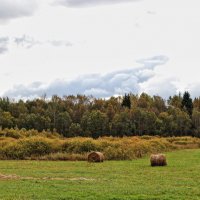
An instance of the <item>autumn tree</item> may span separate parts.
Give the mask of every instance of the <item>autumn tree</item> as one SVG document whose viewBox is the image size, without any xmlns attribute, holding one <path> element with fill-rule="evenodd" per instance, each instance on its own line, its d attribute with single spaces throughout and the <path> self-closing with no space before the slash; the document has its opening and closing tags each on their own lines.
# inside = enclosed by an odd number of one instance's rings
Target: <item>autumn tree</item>
<svg viewBox="0 0 200 200">
<path fill-rule="evenodd" d="M 195 128 L 200 130 L 200 111 L 199 111 L 196 109 L 194 109 L 192 116 L 192 121 Z"/>
<path fill-rule="evenodd" d="M 68 136 L 71 137 L 83 136 L 82 135 L 82 129 L 80 124 L 78 123 L 72 123 L 69 128 L 69 132 Z"/>
<path fill-rule="evenodd" d="M 126 110 L 127 111 L 119 112 L 121 113 L 115 115 L 112 122 L 111 127 L 111 135 L 116 136 L 121 136 L 119 137 L 125 136 L 129 136 L 134 135 L 135 130 L 135 126 L 134 125 L 131 121 L 129 112 Z"/>
<path fill-rule="evenodd" d="M 152 111 L 153 111 L 158 115 L 160 114 L 158 113 L 165 112 L 167 109 L 166 104 L 164 99 L 162 97 L 158 96 L 153 96 Z"/>
<path fill-rule="evenodd" d="M 94 138 L 98 138 L 99 137 L 107 134 L 109 129 L 108 126 L 108 118 L 105 113 L 102 113 L 102 112 L 98 110 L 93 110 L 95 111 L 85 113 L 82 119 L 81 126 L 84 131 L 86 136 L 90 136 Z"/>
<path fill-rule="evenodd" d="M 175 95 L 172 97 L 170 96 L 168 100 L 169 101 L 167 101 L 169 106 L 181 109 L 182 107 L 182 101 L 183 99 L 181 93 L 177 94 L 179 95 Z"/>
<path fill-rule="evenodd" d="M 175 130 L 177 130 L 177 125 L 175 121 L 174 120 L 174 116 L 170 114 L 167 112 L 161 112 L 159 115 L 159 119 L 161 120 L 160 133 L 161 131 L 162 135 L 167 136 L 171 136 L 175 135 Z"/>
<path fill-rule="evenodd" d="M 14 117 L 10 114 L 12 113 L 8 112 L 0 111 L 0 126 L 3 128 L 10 128 L 14 127 Z"/>
<path fill-rule="evenodd" d="M 193 105 L 194 109 L 198 110 L 199 112 L 200 110 L 200 97 L 196 98 L 194 98 Z"/>
<path fill-rule="evenodd" d="M 185 112 L 178 108 L 170 108 L 170 111 L 169 109 L 168 113 L 173 116 L 173 120 L 176 124 L 176 125 L 173 130 L 175 134 L 175 135 L 180 136 L 186 135 L 189 134 L 189 133 L 191 129 L 192 122 L 190 118 L 190 117 L 187 112 Z"/>
<path fill-rule="evenodd" d="M 142 93 L 139 98 L 138 101 L 138 105 L 136 105 L 140 108 L 146 109 L 150 109 L 152 107 L 153 101 L 152 97 L 149 95 L 145 93 Z"/>
<path fill-rule="evenodd" d="M 167 102 L 161 97 L 157 95 L 153 97 L 145 93 L 139 95 L 127 94 L 123 97 L 111 97 L 108 99 L 99 99 L 92 96 L 78 95 L 72 95 L 61 97 L 55 95 L 50 98 L 38 98 L 25 101 L 21 100 L 17 101 L 6 98 L 0 98 L 0 126 L 3 128 L 9 128 L 18 127 L 19 129 L 24 128 L 28 130 L 33 129 L 40 131 L 44 130 L 55 131 L 67 137 L 80 136 L 87 136 L 96 138 L 102 136 L 107 136 L 111 135 L 116 136 L 145 135 L 144 134 L 152 135 L 171 136 L 191 135 L 200 136 L 200 112 L 200 98 L 195 98 L 193 102 L 188 92 L 185 92 L 183 96 L 181 94 L 170 97 Z"/>
<path fill-rule="evenodd" d="M 71 118 L 68 112 L 62 112 L 58 114 L 57 119 L 56 117 L 55 127 L 57 131 L 65 136 L 68 136 L 69 130 L 69 128 L 72 122 Z"/>
<path fill-rule="evenodd" d="M 153 134 L 156 129 L 156 124 L 157 118 L 154 112 L 149 111 L 144 109 L 138 108 L 137 109 L 132 111 L 131 118 L 134 123 L 135 123 L 136 128 L 136 132 L 138 135 L 149 134 Z"/>
</svg>

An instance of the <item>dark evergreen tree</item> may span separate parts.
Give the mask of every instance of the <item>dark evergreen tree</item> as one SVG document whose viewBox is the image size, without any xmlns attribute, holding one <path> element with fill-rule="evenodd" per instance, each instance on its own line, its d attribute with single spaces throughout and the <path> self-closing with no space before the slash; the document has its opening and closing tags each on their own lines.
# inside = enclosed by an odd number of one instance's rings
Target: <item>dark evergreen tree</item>
<svg viewBox="0 0 200 200">
<path fill-rule="evenodd" d="M 130 95 L 128 94 L 129 95 L 124 94 L 126 95 L 123 97 L 122 105 L 121 103 L 122 107 L 126 107 L 130 109 L 131 108 L 131 104 Z"/>
<path fill-rule="evenodd" d="M 182 103 L 182 109 L 186 109 L 187 112 L 190 116 L 191 118 L 193 110 L 193 105 L 192 98 L 190 96 L 189 92 L 186 91 L 183 96 Z"/>
</svg>

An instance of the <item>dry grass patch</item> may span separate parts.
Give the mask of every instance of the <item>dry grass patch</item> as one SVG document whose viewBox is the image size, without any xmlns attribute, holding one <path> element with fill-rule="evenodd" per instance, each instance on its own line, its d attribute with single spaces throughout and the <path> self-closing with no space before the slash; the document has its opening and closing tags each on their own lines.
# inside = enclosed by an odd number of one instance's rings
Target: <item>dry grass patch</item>
<svg viewBox="0 0 200 200">
<path fill-rule="evenodd" d="M 71 161 L 81 160 L 79 161 L 87 160 L 87 154 L 94 151 L 97 152 L 102 152 L 105 156 L 106 160 L 130 160 L 134 159 L 141 158 L 147 155 L 160 153 L 174 150 L 183 149 L 191 149 L 200 147 L 200 139 L 192 137 L 171 137 L 165 138 L 157 136 L 140 136 L 118 138 L 116 137 L 102 137 L 97 139 L 77 137 L 75 138 L 63 138 L 54 134 L 50 135 L 50 133 L 46 132 L 29 131 L 21 130 L 9 130 L 5 129 L 7 130 L 0 131 L 0 160 L 28 160 L 26 159 L 34 160 L 73 160 Z M 15 136 L 20 134 L 20 137 Z"/>
</svg>

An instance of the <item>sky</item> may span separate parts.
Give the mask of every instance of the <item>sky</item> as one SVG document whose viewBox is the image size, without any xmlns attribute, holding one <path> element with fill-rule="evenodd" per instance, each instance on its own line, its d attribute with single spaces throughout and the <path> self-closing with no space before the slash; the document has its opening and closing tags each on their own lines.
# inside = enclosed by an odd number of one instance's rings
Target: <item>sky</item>
<svg viewBox="0 0 200 200">
<path fill-rule="evenodd" d="M 6 96 L 17 99 L 21 98 L 25 99 L 39 97 L 45 94 L 49 97 L 55 94 L 61 96 L 65 95 L 78 94 L 92 95 L 99 98 L 105 98 L 115 95 L 122 95 L 129 92 L 140 94 L 145 92 L 151 95 L 159 95 L 166 99 L 170 96 L 186 90 L 190 92 L 193 97 L 200 96 L 200 81 L 199 76 L 200 68 L 200 0 L 95 0 L 0 0 L 0 96 Z"/>
</svg>

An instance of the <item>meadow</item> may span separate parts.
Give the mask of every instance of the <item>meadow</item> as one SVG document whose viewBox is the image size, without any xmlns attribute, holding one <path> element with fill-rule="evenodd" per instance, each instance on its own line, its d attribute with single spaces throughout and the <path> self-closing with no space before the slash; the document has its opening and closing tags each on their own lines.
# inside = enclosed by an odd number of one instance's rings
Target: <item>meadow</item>
<svg viewBox="0 0 200 200">
<path fill-rule="evenodd" d="M 102 163 L 90 163 L 83 161 L 78 161 L 74 162 L 68 161 L 0 161 L 0 199 L 4 200 L 33 199 L 82 200 L 141 200 L 173 200 L 195 200 L 200 199 L 200 192 L 199 188 L 200 182 L 200 149 L 193 149 L 191 150 L 182 150 L 166 153 L 168 162 L 168 166 L 164 167 L 150 167 L 149 156 L 140 159 L 121 161 L 106 161 Z"/>
</svg>

